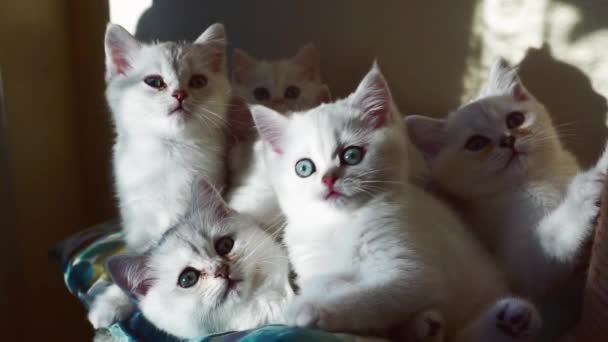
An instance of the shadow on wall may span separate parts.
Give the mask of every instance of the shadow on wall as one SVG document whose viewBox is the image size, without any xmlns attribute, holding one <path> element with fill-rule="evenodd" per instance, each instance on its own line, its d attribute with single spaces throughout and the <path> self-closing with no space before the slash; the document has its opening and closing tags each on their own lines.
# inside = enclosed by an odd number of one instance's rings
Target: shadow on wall
<svg viewBox="0 0 608 342">
<path fill-rule="evenodd" d="M 372 2 L 341 0 L 327 2 L 319 0 L 299 0 L 295 1 L 267 0 L 262 7 L 259 3 L 231 0 L 218 1 L 204 0 L 182 0 L 178 6 L 171 0 L 154 0 L 152 5 L 142 16 L 137 24 L 136 36 L 143 40 L 193 40 L 213 22 L 225 23 L 231 46 L 242 48 L 257 57 L 278 58 L 290 56 L 304 43 L 313 42 L 320 51 L 323 77 L 336 97 L 344 96 L 352 91 L 373 60 L 377 58 L 391 86 L 397 103 L 403 112 L 441 116 L 460 105 L 467 58 L 471 54 L 481 53 L 470 47 L 472 24 L 477 0 L 460 1 L 456 4 L 438 0 L 412 3 L 396 0 L 382 2 L 382 6 Z M 577 154 L 583 165 L 591 164 L 603 146 L 606 134 L 605 124 L 606 100 L 592 89 L 589 79 L 578 68 L 558 60 L 545 47 L 539 50 L 530 50 L 522 63 L 522 76 L 529 87 L 551 110 L 567 146 Z"/>
<path fill-rule="evenodd" d="M 524 83 L 535 96 L 546 105 L 552 115 L 555 124 L 562 140 L 567 148 L 576 154 L 582 166 L 587 167 L 593 164 L 597 159 L 604 147 L 608 130 L 604 124 L 608 110 L 606 99 L 592 88 L 590 80 L 586 74 L 576 67 L 556 59 L 552 54 L 548 45 L 544 45 L 541 49 L 530 49 L 524 58 L 520 66 L 520 73 Z"/>
<path fill-rule="evenodd" d="M 221 22 L 226 25 L 228 37 L 232 46 L 241 48 L 257 57 L 276 58 L 290 56 L 304 43 L 313 42 L 320 50 L 322 74 L 335 96 L 344 96 L 351 92 L 376 56 L 391 85 L 397 102 L 404 112 L 429 112 L 442 113 L 458 104 L 462 86 L 460 80 L 465 64 L 474 0 L 464 0 L 452 5 L 440 0 L 410 3 L 398 0 L 383 1 L 381 7 L 377 2 L 342 0 L 333 1 L 311 0 L 283 1 L 279 0 L 264 1 L 262 6 L 259 2 L 230 0 L 218 1 L 183 0 L 177 7 L 173 0 L 154 0 L 152 6 L 141 16 L 135 35 L 142 40 L 194 40 L 210 23 Z M 440 21 L 432 19 L 441 13 L 450 13 L 442 16 Z"/>
</svg>

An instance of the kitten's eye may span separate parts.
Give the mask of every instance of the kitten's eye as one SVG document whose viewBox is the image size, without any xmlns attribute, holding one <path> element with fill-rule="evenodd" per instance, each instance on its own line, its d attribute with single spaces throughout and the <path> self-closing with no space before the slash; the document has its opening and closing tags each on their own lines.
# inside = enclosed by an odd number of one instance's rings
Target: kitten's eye
<svg viewBox="0 0 608 342">
<path fill-rule="evenodd" d="M 285 98 L 294 99 L 298 98 L 300 94 L 300 88 L 299 88 L 295 86 L 290 86 L 286 88 L 284 96 Z"/>
<path fill-rule="evenodd" d="M 474 135 L 468 139 L 466 143 L 465 148 L 472 151 L 478 151 L 484 148 L 490 141 L 488 138 L 481 135 Z"/>
<path fill-rule="evenodd" d="M 254 97 L 259 101 L 264 101 L 269 99 L 270 98 L 270 94 L 267 88 L 263 87 L 259 87 L 254 89 Z"/>
<path fill-rule="evenodd" d="M 193 268 L 189 267 L 185 269 L 184 269 L 179 276 L 178 281 L 178 285 L 183 288 L 189 288 L 193 286 L 197 283 L 200 276 L 200 272 Z"/>
<path fill-rule="evenodd" d="M 158 75 L 151 75 L 144 78 L 144 83 L 153 88 L 158 89 L 160 90 L 165 88 L 167 86 L 166 85 L 162 77 Z"/>
<path fill-rule="evenodd" d="M 229 253 L 232 249 L 234 245 L 234 241 L 231 237 L 227 236 L 225 236 L 218 239 L 215 243 L 215 248 L 218 255 L 223 256 Z"/>
<path fill-rule="evenodd" d="M 344 149 L 344 150 L 341 156 L 341 161 L 343 164 L 350 165 L 355 165 L 359 164 L 362 160 L 364 155 L 364 149 L 358 146 L 351 146 Z"/>
<path fill-rule="evenodd" d="M 306 158 L 299 160 L 295 165 L 295 171 L 298 176 L 302 178 L 304 178 L 308 177 L 313 174 L 316 170 L 315 165 L 310 159 Z"/>
<path fill-rule="evenodd" d="M 521 126 L 525 120 L 525 117 L 523 113 L 518 111 L 513 111 L 507 115 L 506 122 L 508 128 L 511 129 Z"/>
<path fill-rule="evenodd" d="M 207 77 L 203 75 L 199 74 L 197 74 L 192 76 L 189 82 L 189 86 L 192 88 L 196 88 L 196 89 L 205 87 L 207 85 L 208 81 Z"/>
</svg>

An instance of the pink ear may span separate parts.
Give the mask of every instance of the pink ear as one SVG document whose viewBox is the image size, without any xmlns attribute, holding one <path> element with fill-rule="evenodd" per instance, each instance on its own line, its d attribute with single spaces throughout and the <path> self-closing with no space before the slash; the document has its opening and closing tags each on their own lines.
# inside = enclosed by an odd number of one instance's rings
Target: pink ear
<svg viewBox="0 0 608 342">
<path fill-rule="evenodd" d="M 133 297 L 138 300 L 144 297 L 152 284 L 152 280 L 148 277 L 148 260 L 147 256 L 141 255 L 116 255 L 109 258 L 105 263 L 105 268 L 110 275 L 114 283 L 118 286 L 125 292 L 129 293 Z"/>
<path fill-rule="evenodd" d="M 247 54 L 247 53 L 240 49 L 234 49 L 232 55 L 232 79 L 234 83 L 240 84 L 244 83 L 245 75 L 256 65 L 257 61 L 252 57 Z"/>
<path fill-rule="evenodd" d="M 305 76 L 308 80 L 315 81 L 320 81 L 320 67 L 319 56 L 317 50 L 313 44 L 310 43 L 300 48 L 298 52 L 292 59 L 293 62 L 299 64 L 305 68 Z"/>
<path fill-rule="evenodd" d="M 212 185 L 202 178 L 193 181 L 191 192 L 192 194 L 192 209 L 211 213 L 214 217 L 219 218 L 224 217 L 228 214 L 229 210 L 219 191 L 215 189 Z"/>
<path fill-rule="evenodd" d="M 226 38 L 225 29 L 223 25 L 219 23 L 215 23 L 207 28 L 194 42 L 195 45 L 204 45 L 205 51 L 205 55 L 209 58 L 212 71 L 219 72 L 223 70 L 225 66 L 225 60 Z"/>
<path fill-rule="evenodd" d="M 279 154 L 283 154 L 282 141 L 288 123 L 288 119 L 272 109 L 261 105 L 252 105 L 250 108 L 256 128 L 258 131 L 261 138 L 270 145 L 275 152 Z"/>
<path fill-rule="evenodd" d="M 119 74 L 124 74 L 131 66 L 131 61 L 135 52 L 140 49 L 140 44 L 131 34 L 122 27 L 120 25 L 109 23 L 106 29 L 105 40 L 106 68 L 106 79 Z"/>
<path fill-rule="evenodd" d="M 227 119 L 229 127 L 229 135 L 230 143 L 232 144 L 245 141 L 249 139 L 255 131 L 253 119 L 247 104 L 244 99 L 238 96 L 232 96 L 230 100 L 227 115 Z"/>
<path fill-rule="evenodd" d="M 361 109 L 369 122 L 374 128 L 378 128 L 384 125 L 389 117 L 392 98 L 387 84 L 377 64 L 375 62 L 371 69 L 363 79 L 353 95 L 353 102 L 354 106 Z"/>
<path fill-rule="evenodd" d="M 445 143 L 445 121 L 417 115 L 411 115 L 404 118 L 406 125 L 407 133 L 411 143 L 424 155 L 427 160 L 432 160 L 442 149 Z"/>
</svg>

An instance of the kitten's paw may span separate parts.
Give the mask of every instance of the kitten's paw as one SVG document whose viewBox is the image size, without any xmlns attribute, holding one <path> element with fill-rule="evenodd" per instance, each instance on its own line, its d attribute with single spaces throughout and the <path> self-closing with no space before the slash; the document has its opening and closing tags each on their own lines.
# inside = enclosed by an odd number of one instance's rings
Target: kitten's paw
<svg viewBox="0 0 608 342">
<path fill-rule="evenodd" d="M 321 316 L 321 310 L 319 305 L 313 302 L 305 300 L 301 298 L 296 298 L 292 303 L 288 310 L 287 315 L 287 321 L 288 325 L 300 327 L 311 328 L 319 327 L 319 323 Z"/>
<path fill-rule="evenodd" d="M 408 341 L 415 342 L 429 342 L 442 341 L 444 340 L 443 333 L 444 320 L 442 314 L 434 310 L 426 310 L 415 315 L 408 326 L 407 330 Z"/>
<path fill-rule="evenodd" d="M 595 219 L 599 212 L 599 206 L 605 178 L 605 173 L 596 169 L 592 169 L 585 172 L 578 174 L 573 180 L 570 187 L 570 191 L 573 195 L 573 199 L 572 203 L 577 207 L 576 210 L 578 216 L 586 220 L 590 223 Z"/>
<path fill-rule="evenodd" d="M 113 323 L 127 319 L 134 311 L 134 306 L 126 295 L 116 286 L 112 284 L 106 291 L 95 298 L 87 315 L 88 320 L 93 326 L 96 329 L 109 327 Z"/>
<path fill-rule="evenodd" d="M 506 298 L 497 302 L 492 309 L 494 315 L 496 327 L 504 334 L 516 340 L 521 339 L 526 339 L 534 336 L 539 332 L 542 325 L 541 317 L 534 305 L 522 299 L 516 298 Z"/>
</svg>

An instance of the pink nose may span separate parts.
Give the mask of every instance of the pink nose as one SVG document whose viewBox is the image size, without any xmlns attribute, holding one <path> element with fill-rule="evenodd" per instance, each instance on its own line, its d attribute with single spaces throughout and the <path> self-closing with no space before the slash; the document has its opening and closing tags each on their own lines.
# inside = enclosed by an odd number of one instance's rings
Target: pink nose
<svg viewBox="0 0 608 342">
<path fill-rule="evenodd" d="M 335 183 L 337 179 L 337 177 L 336 175 L 332 173 L 327 173 L 329 174 L 325 174 L 322 178 L 322 182 L 330 189 L 333 189 Z"/>
<path fill-rule="evenodd" d="M 223 264 L 216 270 L 215 275 L 216 278 L 220 278 L 229 279 L 229 266 L 225 264 Z"/>
<path fill-rule="evenodd" d="M 280 105 L 284 103 L 284 100 L 281 98 L 273 98 L 271 101 L 272 104 L 275 105 Z"/>
<path fill-rule="evenodd" d="M 500 141 L 499 145 L 502 147 L 504 147 L 513 148 L 515 143 L 515 137 L 513 136 L 505 136 L 501 138 Z"/>
<path fill-rule="evenodd" d="M 183 90 L 177 90 L 171 95 L 175 98 L 180 102 L 181 102 L 187 97 L 187 93 Z"/>
</svg>

